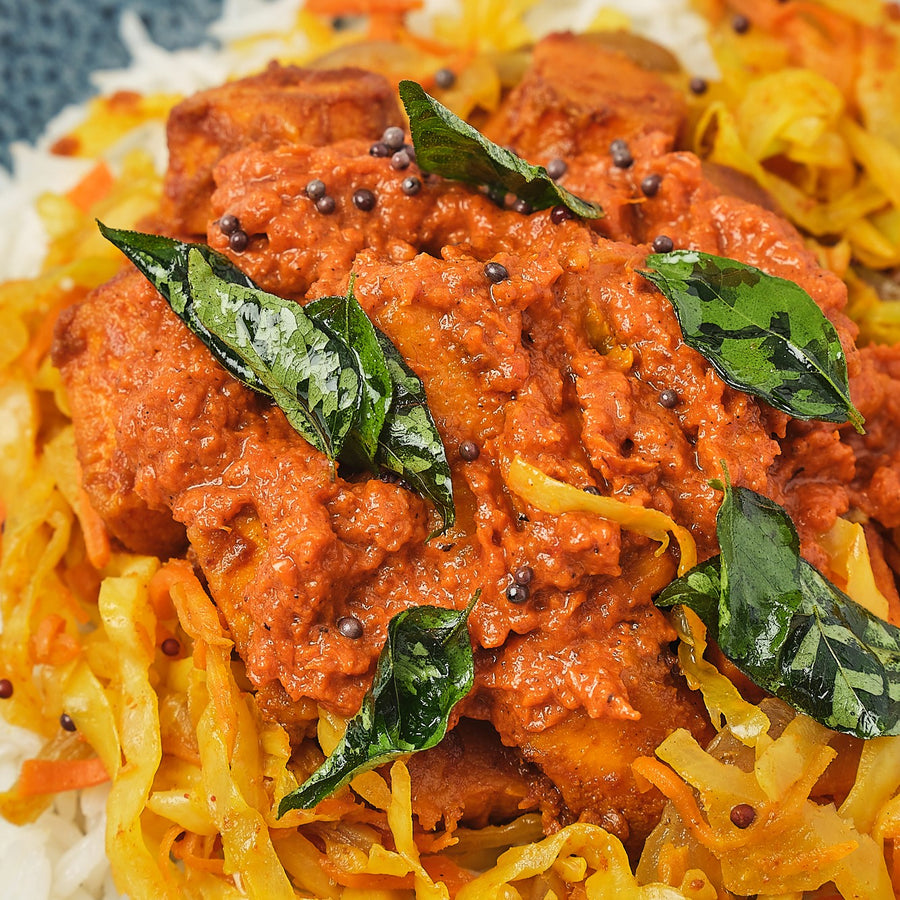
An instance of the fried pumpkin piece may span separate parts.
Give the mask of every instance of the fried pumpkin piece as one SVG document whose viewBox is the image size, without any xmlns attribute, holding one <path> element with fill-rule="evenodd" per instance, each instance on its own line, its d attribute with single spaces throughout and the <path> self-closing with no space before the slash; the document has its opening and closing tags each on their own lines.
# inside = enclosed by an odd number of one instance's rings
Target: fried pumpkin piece
<svg viewBox="0 0 900 900">
<path fill-rule="evenodd" d="M 205 235 L 210 214 L 209 199 L 213 190 L 213 168 L 222 157 L 252 143 L 269 149 L 284 144 L 322 145 L 349 138 L 378 138 L 386 127 L 402 122 L 395 92 L 383 76 L 353 68 L 319 71 L 273 63 L 261 73 L 193 95 L 174 108 L 169 118 L 167 133 L 170 161 L 164 184 L 162 215 L 181 234 Z"/>
<path fill-rule="evenodd" d="M 667 149 L 671 149 L 684 120 L 685 104 L 681 95 L 665 81 L 661 74 L 638 65 L 626 53 L 608 49 L 589 36 L 562 33 L 549 36 L 535 46 L 532 65 L 518 86 L 514 89 L 485 129 L 489 137 L 499 143 L 513 146 L 521 156 L 542 164 L 555 157 L 566 158 L 582 154 L 607 154 L 613 140 L 631 140 L 657 132 L 668 135 Z"/>
</svg>

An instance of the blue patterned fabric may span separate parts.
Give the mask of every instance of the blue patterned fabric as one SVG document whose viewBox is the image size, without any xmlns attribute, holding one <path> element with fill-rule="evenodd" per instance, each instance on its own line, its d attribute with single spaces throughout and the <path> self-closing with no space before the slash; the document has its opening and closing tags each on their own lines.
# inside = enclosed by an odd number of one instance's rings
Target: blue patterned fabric
<svg viewBox="0 0 900 900">
<path fill-rule="evenodd" d="M 222 0 L 0 0 L 0 165 L 9 166 L 8 142 L 18 139 L 33 140 L 40 134 L 45 123 L 67 104 L 85 99 L 94 93 L 87 76 L 95 69 L 121 67 L 128 63 L 128 54 L 119 37 L 119 15 L 124 8 L 131 8 L 137 11 L 155 42 L 169 49 L 178 49 L 196 45 L 208 39 L 205 29 L 221 14 Z"/>
</svg>

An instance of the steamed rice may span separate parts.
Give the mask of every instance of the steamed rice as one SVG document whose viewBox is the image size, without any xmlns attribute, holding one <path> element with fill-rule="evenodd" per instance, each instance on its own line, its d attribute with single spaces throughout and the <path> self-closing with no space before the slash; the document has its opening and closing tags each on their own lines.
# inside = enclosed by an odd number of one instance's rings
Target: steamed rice
<svg viewBox="0 0 900 900">
<path fill-rule="evenodd" d="M 226 0 L 222 18 L 210 28 L 210 43 L 195 49 L 171 52 L 154 45 L 136 13 L 124 12 L 118 25 L 133 61 L 126 69 L 98 71 L 91 80 L 103 96 L 119 90 L 189 94 L 262 67 L 270 58 L 296 56 L 308 48 L 299 44 L 296 23 L 298 0 Z M 105 806 L 108 785 L 57 795 L 50 809 L 32 825 L 14 826 L 0 818 L 0 869 L 5 900 L 81 900 L 118 898 L 104 851 Z M 48 147 L 84 119 L 84 105 L 65 109 L 50 124 L 36 147 L 17 142 L 11 147 L 12 175 L 0 168 L 0 241 L 6 252 L 0 257 L 0 280 L 34 277 L 40 272 L 48 237 L 34 203 L 45 191 L 66 192 L 92 167 L 92 160 L 52 155 Z M 669 48 L 679 57 L 687 71 L 710 77 L 717 73 L 705 36 L 705 21 L 689 10 L 687 0 L 571 0 L 541 5 L 529 14 L 528 24 L 536 35 L 564 28 L 583 30 L 598 19 L 618 25 L 626 12 L 633 30 Z M 23 760 L 36 754 L 43 742 L 38 736 L 0 720 L 0 789 L 13 784 Z M 151 151 L 159 173 L 165 169 L 164 125 L 161 121 L 145 124 L 108 150 L 107 162 L 117 172 L 126 153 L 137 146 Z M 433 0 L 422 13 L 410 17 L 411 26 L 425 29 L 434 14 L 459 13 L 460 5 L 450 0 Z M 0 416 L 0 445 L 18 440 L 15 433 L 5 434 Z"/>
</svg>

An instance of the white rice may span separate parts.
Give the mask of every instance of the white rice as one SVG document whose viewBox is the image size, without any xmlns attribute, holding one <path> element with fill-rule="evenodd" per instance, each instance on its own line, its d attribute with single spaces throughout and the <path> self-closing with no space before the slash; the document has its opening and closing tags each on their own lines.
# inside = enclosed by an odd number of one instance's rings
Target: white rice
<svg viewBox="0 0 900 900">
<path fill-rule="evenodd" d="M 136 13 L 123 13 L 119 28 L 133 61 L 126 69 L 97 71 L 91 79 L 102 94 L 123 90 L 193 93 L 263 66 L 271 58 L 303 50 L 278 36 L 291 30 L 300 0 L 226 0 L 221 19 L 210 28 L 210 38 L 220 41 L 225 49 L 219 50 L 211 43 L 191 50 L 168 51 L 153 44 Z M 111 900 L 119 897 L 108 869 L 104 847 L 106 785 L 81 792 L 58 795 L 52 807 L 33 824 L 18 828 L 0 818 L 0 891 L 4 900 Z M 11 146 L 12 174 L 0 169 L 0 280 L 37 276 L 46 250 L 46 233 L 33 205 L 44 191 L 65 192 L 90 169 L 91 161 L 56 156 L 48 152 L 52 142 L 82 121 L 85 107 L 74 105 L 55 117 L 36 146 L 18 142 Z M 689 0 L 550 0 L 534 13 L 529 21 L 537 35 L 560 29 L 584 30 L 603 7 L 617 9 L 628 14 L 634 31 L 662 44 L 677 54 L 686 70 L 710 78 L 718 73 L 706 38 L 706 23 L 689 9 Z M 0 789 L 13 784 L 23 759 L 34 756 L 42 744 L 37 736 L 9 725 L 0 716 Z M 127 136 L 108 155 L 113 166 L 134 145 L 150 148 L 161 173 L 166 165 L 163 127 L 147 126 Z M 427 0 L 425 10 L 414 18 L 423 29 L 435 13 L 458 10 L 458 0 Z M 239 52 L 228 46 L 238 39 L 259 35 L 270 36 Z"/>
</svg>

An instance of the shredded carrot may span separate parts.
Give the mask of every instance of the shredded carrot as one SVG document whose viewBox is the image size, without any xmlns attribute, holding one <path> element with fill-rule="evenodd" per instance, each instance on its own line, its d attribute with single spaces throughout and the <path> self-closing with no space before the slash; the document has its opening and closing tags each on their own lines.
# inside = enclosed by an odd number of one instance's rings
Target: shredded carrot
<svg viewBox="0 0 900 900">
<path fill-rule="evenodd" d="M 464 886 L 474 879 L 474 875 L 446 857 L 439 855 L 432 856 L 421 856 L 421 862 L 423 867 L 434 882 L 443 882 L 453 896 Z"/>
<path fill-rule="evenodd" d="M 106 163 L 101 160 L 65 195 L 79 210 L 86 213 L 109 193 L 115 182 L 114 176 Z"/>
<path fill-rule="evenodd" d="M 44 617 L 38 625 L 30 639 L 32 652 L 36 663 L 46 665 L 58 666 L 70 661 L 76 657 L 80 651 L 79 643 L 70 635 L 66 633 L 66 622 L 59 614 L 53 613 Z"/>
<path fill-rule="evenodd" d="M 170 595 L 172 586 L 186 578 L 188 574 L 183 565 L 170 561 L 161 566 L 152 576 L 149 586 L 149 600 L 158 620 L 170 620 L 176 618 L 176 611 Z"/>
<path fill-rule="evenodd" d="M 330 860 L 326 857 L 323 861 L 323 869 L 330 878 L 341 886 L 366 890 L 413 890 L 415 885 L 414 875 L 410 873 L 402 877 L 387 875 L 380 875 L 362 872 L 356 873 L 347 872 L 339 868 Z"/>
<path fill-rule="evenodd" d="M 198 870 L 220 875 L 224 875 L 224 859 L 220 857 L 214 857 L 210 855 L 214 847 L 214 839 L 209 837 L 187 832 L 183 840 L 175 842 L 171 845 L 172 856 L 183 861 L 186 866 Z"/>
<path fill-rule="evenodd" d="M 24 761 L 17 787 L 19 794 L 24 797 L 62 792 L 90 787 L 109 781 L 109 774 L 98 756 L 86 759 L 67 760 L 29 759 Z"/>
<path fill-rule="evenodd" d="M 640 757 L 632 763 L 632 770 L 659 789 L 675 806 L 680 817 L 697 839 L 708 848 L 722 851 L 740 846 L 743 841 L 739 838 L 735 840 L 728 840 L 718 835 L 705 820 L 690 787 L 669 767 L 657 759 L 650 757 Z"/>
<path fill-rule="evenodd" d="M 196 640 L 201 640 L 212 647 L 231 646 L 232 642 L 224 636 L 217 610 L 201 586 L 190 565 L 186 560 L 171 560 L 167 566 L 173 570 L 173 579 L 170 589 L 170 595 L 185 631 Z"/>
<path fill-rule="evenodd" d="M 166 831 L 161 840 L 159 845 L 157 861 L 159 868 L 167 882 L 174 887 L 174 882 L 170 868 L 170 853 L 176 840 L 185 831 L 177 824 L 171 827 Z"/>
<path fill-rule="evenodd" d="M 109 537 L 103 520 L 93 507 L 87 494 L 83 488 L 79 488 L 77 507 L 75 511 L 82 528 L 88 558 L 92 566 L 98 570 L 102 570 L 109 563 L 111 552 Z"/>
</svg>

